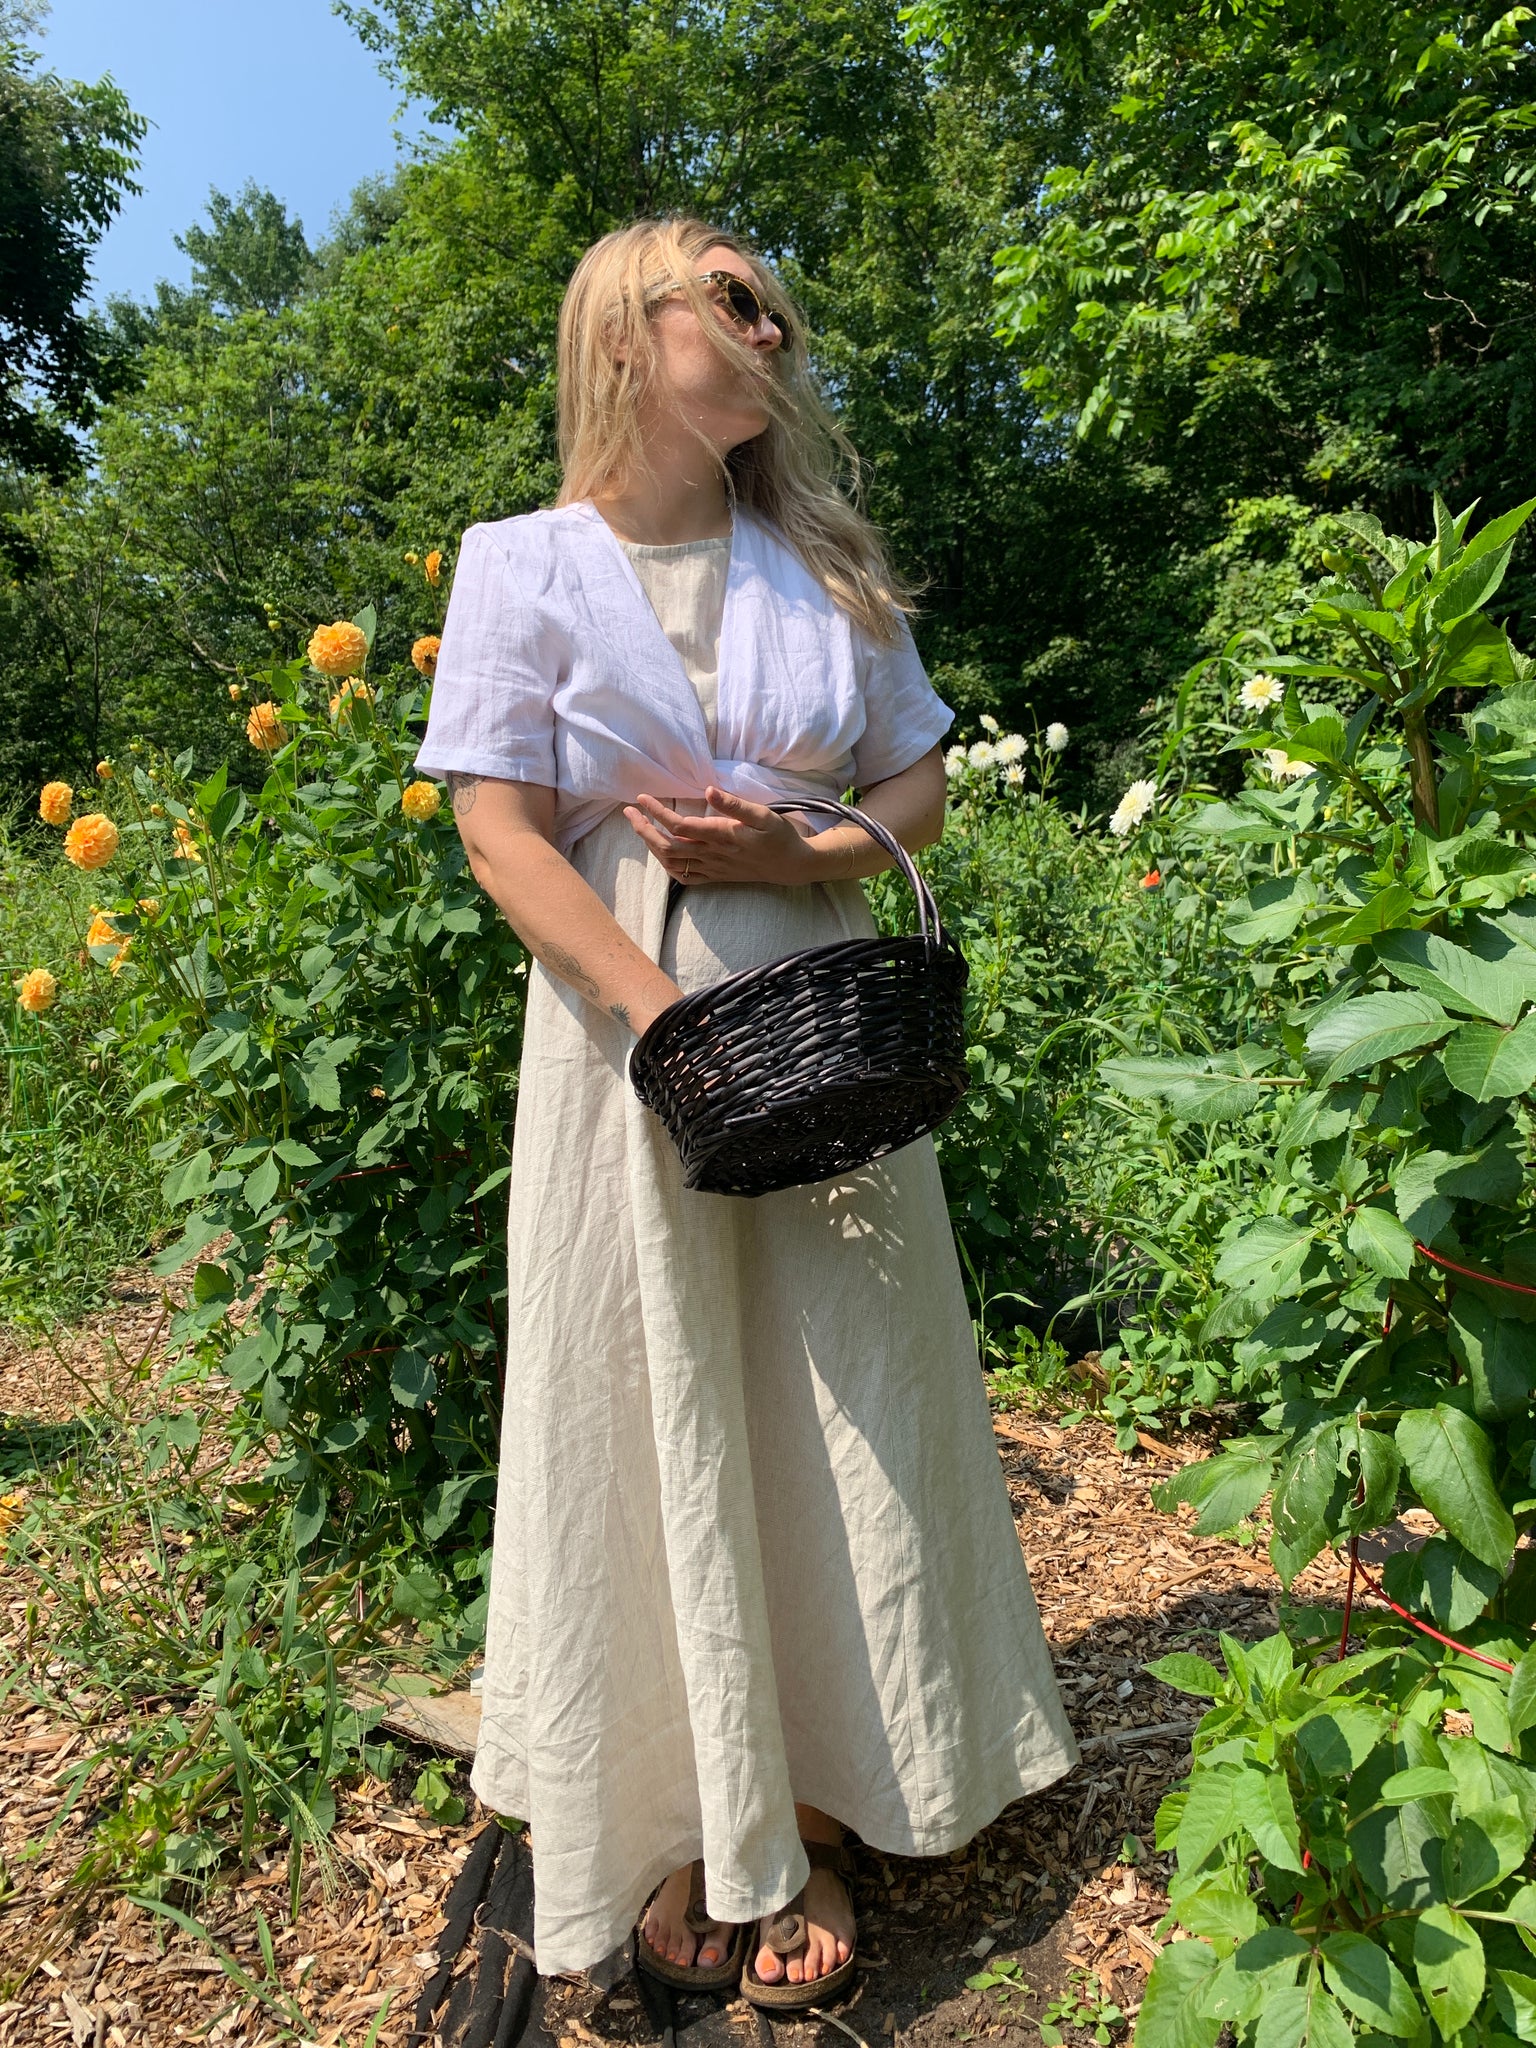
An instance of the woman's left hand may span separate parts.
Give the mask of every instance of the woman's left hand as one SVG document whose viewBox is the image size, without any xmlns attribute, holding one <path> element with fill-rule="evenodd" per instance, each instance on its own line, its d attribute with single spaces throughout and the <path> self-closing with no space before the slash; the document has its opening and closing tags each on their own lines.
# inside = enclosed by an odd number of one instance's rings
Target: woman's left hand
<svg viewBox="0 0 1536 2048">
<path fill-rule="evenodd" d="M 707 815 L 687 816 L 644 794 L 624 809 L 624 816 L 671 876 L 686 883 L 723 882 L 800 886 L 820 878 L 820 865 L 810 839 L 785 815 L 712 786 L 704 792 L 711 809 Z"/>
</svg>

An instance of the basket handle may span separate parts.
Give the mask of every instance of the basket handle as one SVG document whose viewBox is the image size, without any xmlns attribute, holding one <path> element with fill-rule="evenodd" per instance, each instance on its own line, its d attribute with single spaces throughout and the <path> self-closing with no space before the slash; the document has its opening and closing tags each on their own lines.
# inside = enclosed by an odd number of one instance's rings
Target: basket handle
<svg viewBox="0 0 1536 2048">
<path fill-rule="evenodd" d="M 943 934 L 935 899 L 908 852 L 884 825 L 863 811 L 834 799 L 808 796 L 796 800 L 769 804 L 767 808 L 779 814 L 813 811 L 861 826 L 889 855 L 908 883 L 916 902 L 920 936 L 927 946 L 942 944 Z M 670 884 L 667 911 L 668 919 L 685 885 L 675 876 Z"/>
</svg>

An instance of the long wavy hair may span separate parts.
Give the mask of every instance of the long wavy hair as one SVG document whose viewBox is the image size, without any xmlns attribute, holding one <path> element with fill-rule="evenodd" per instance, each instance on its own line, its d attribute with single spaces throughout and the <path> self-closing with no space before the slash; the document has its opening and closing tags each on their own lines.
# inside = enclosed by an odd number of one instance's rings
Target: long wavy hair
<svg viewBox="0 0 1536 2048">
<path fill-rule="evenodd" d="M 897 637 L 899 615 L 914 609 L 910 589 L 894 573 L 881 535 L 855 503 L 861 470 L 853 446 L 821 397 L 808 366 L 803 315 L 758 255 L 740 239 L 689 216 L 640 220 L 597 241 L 578 262 L 563 299 L 558 329 L 558 429 L 563 478 L 558 504 L 579 503 L 650 473 L 640 404 L 659 368 L 650 313 L 671 285 L 693 306 L 709 343 L 756 385 L 770 422 L 762 433 L 729 452 L 721 464 L 730 498 L 770 522 L 831 596 L 872 638 L 888 644 Z M 727 248 L 746 264 L 764 302 L 787 311 L 795 340 L 789 350 L 758 351 L 718 318 L 696 272 L 704 252 Z"/>
</svg>

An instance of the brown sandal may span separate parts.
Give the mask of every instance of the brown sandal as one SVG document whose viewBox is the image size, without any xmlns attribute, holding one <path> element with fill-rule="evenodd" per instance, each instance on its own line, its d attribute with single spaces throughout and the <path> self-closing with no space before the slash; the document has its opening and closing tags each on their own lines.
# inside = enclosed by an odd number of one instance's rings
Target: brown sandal
<svg viewBox="0 0 1536 2048">
<path fill-rule="evenodd" d="M 747 1956 L 740 1980 L 741 1995 L 754 2006 L 784 2010 L 798 2010 L 830 2003 L 847 1987 L 854 1974 L 857 1961 L 856 1935 L 847 1959 L 827 1973 L 812 1980 L 796 1984 L 785 1979 L 769 1984 L 756 1975 L 754 1946 Z M 786 1960 L 808 1944 L 803 1889 L 774 1918 L 763 1943 Z M 852 1860 L 846 1846 L 812 1842 L 803 1843 L 811 1868 L 829 1870 L 846 1882 L 852 1871 Z"/>
<path fill-rule="evenodd" d="M 708 1913 L 705 1904 L 705 1870 L 702 1860 L 695 1860 L 691 1867 L 689 1903 L 683 1919 L 689 1930 L 702 1937 L 719 1928 L 729 1935 L 724 1961 L 707 1967 L 674 1964 L 654 1949 L 643 1933 L 644 1913 L 657 1894 L 653 1891 L 635 1929 L 636 1966 L 653 1979 L 685 1992 L 706 1992 L 735 1989 L 746 1957 L 750 1925 L 715 1921 Z"/>
</svg>

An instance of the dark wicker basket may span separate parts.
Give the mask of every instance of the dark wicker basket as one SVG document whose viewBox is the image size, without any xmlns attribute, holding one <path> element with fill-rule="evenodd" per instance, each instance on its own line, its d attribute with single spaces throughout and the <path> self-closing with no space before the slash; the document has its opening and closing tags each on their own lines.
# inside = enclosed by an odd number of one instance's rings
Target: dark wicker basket
<svg viewBox="0 0 1536 2048">
<path fill-rule="evenodd" d="M 650 1025 L 633 1048 L 628 1071 L 635 1093 L 663 1121 L 680 1154 L 687 1188 L 750 1197 L 847 1173 L 930 1132 L 955 1109 L 967 1085 L 963 1005 L 968 969 L 958 945 L 942 931 L 933 897 L 908 854 L 883 825 L 855 808 L 823 798 L 771 806 L 780 812 L 815 811 L 860 824 L 890 854 L 913 890 L 918 911 L 918 937 L 861 939 L 815 947 L 732 975 L 667 1007 Z"/>
</svg>

